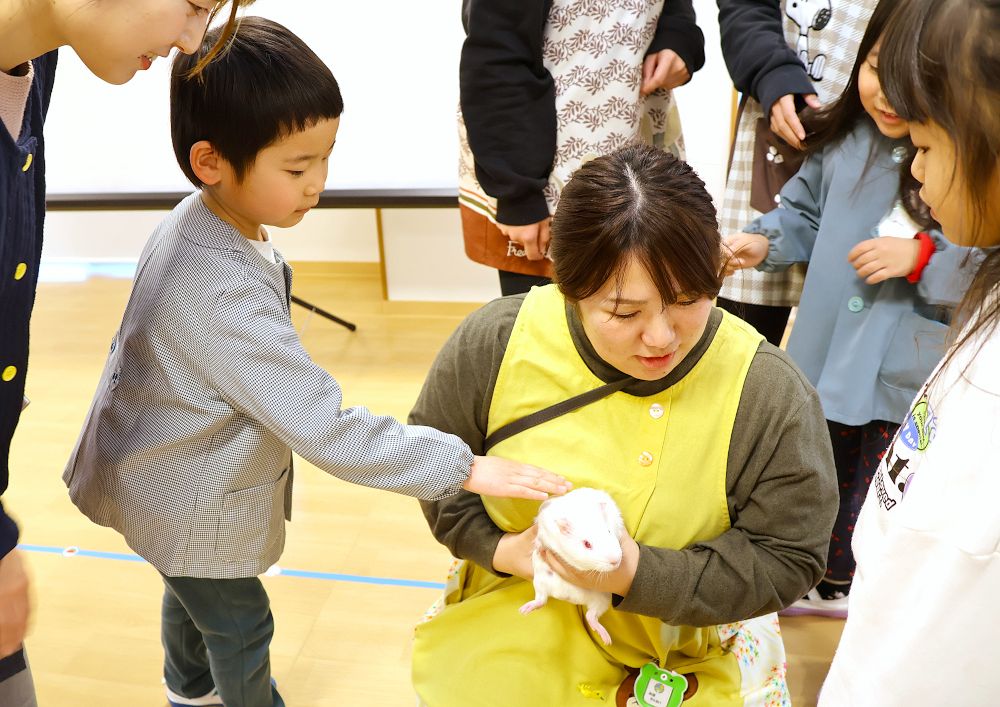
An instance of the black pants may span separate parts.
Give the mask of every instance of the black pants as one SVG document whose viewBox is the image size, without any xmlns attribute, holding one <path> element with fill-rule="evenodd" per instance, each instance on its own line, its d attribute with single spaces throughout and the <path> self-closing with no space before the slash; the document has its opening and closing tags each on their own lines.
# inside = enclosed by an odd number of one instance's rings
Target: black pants
<svg viewBox="0 0 1000 707">
<path fill-rule="evenodd" d="M 784 307 L 750 304 L 734 301 L 719 297 L 716 305 L 750 324 L 773 345 L 780 346 L 790 315 L 791 307 Z"/>
<path fill-rule="evenodd" d="M 516 294 L 527 293 L 532 286 L 543 286 L 551 283 L 550 279 L 546 277 L 522 274 L 502 270 L 498 270 L 502 296 L 506 296 Z"/>
<path fill-rule="evenodd" d="M 856 565 L 851 545 L 855 524 L 873 477 L 899 426 L 894 423 L 876 420 L 861 426 L 850 426 L 828 421 L 839 488 L 839 510 L 832 533 L 825 576 L 823 582 L 827 587 L 848 593 Z"/>
<path fill-rule="evenodd" d="M 269 651 L 274 626 L 268 598 L 259 578 L 215 579 L 163 576 L 165 587 L 162 606 L 162 642 L 165 654 L 164 675 L 169 690 L 186 697 L 201 697 L 216 688 L 225 705 L 236 707 L 284 707 L 285 703 L 271 682 Z"/>
</svg>

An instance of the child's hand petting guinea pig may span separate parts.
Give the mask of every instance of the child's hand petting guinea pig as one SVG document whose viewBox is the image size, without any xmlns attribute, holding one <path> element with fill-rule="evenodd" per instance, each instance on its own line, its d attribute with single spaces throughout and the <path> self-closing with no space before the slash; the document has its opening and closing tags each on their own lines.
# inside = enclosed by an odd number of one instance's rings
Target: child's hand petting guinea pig
<svg viewBox="0 0 1000 707">
<path fill-rule="evenodd" d="M 475 456 L 470 471 L 469 477 L 463 485 L 465 490 L 482 495 L 537 500 L 544 500 L 552 494 L 563 494 L 573 486 L 561 476 L 535 466 L 495 456 Z"/>
</svg>

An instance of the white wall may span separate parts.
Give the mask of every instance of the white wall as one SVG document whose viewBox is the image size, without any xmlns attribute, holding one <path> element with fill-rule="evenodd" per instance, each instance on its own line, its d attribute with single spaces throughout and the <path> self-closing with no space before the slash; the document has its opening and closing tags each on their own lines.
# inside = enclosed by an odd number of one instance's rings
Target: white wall
<svg viewBox="0 0 1000 707">
<path fill-rule="evenodd" d="M 706 65 L 694 77 L 690 83 L 675 90 L 681 115 L 688 160 L 705 182 L 718 207 L 721 203 L 729 154 L 729 144 L 731 129 L 733 88 L 720 51 L 716 0 L 694 0 L 699 25 L 705 34 Z"/>
<path fill-rule="evenodd" d="M 397 300 L 454 301 L 485 301 L 500 294 L 495 271 L 468 261 L 463 251 L 458 209 L 383 209 L 383 234 L 389 299 Z M 436 140 L 448 154 L 448 164 L 455 165 L 454 116 L 451 109 L 431 128 L 419 121 L 428 115 L 412 109 L 420 103 L 411 96 L 415 85 L 432 83 L 431 78 L 410 70 L 420 58 L 407 56 L 398 66 L 407 68 L 404 73 L 372 78 L 392 89 L 349 104 L 331 170 L 331 187 L 360 184 L 349 174 L 355 167 L 348 150 L 370 157 L 363 174 L 382 173 L 383 185 L 395 185 L 393 174 L 404 175 Z M 694 0 L 699 22 L 706 36 L 706 65 L 689 84 L 677 90 L 689 161 L 705 181 L 717 204 L 721 201 L 729 143 L 732 89 L 719 49 L 715 0 Z M 154 212 L 50 212 L 43 258 L 50 264 L 76 260 L 135 261 L 147 237 L 164 213 Z M 294 229 L 272 229 L 276 245 L 290 260 L 311 261 L 375 262 L 379 259 L 374 210 L 319 209 L 310 214 Z M 52 128 L 59 124 L 48 125 L 50 170 L 56 154 L 67 157 L 63 168 L 68 175 L 83 174 L 71 164 L 88 164 L 81 144 L 72 147 L 52 139 Z M 168 139 L 165 94 L 154 100 L 164 102 L 140 128 L 150 143 Z M 347 131 L 351 120 L 371 122 L 385 112 L 384 105 L 392 106 L 391 128 L 367 137 Z M 402 16 L 427 44 L 435 44 L 430 33 L 418 30 L 437 17 L 406 10 Z M 289 0 L 257 0 L 253 13 L 281 18 L 280 11 L 288 15 Z M 117 95 L 156 77 L 139 77 L 125 87 L 102 88 L 101 96 Z M 130 176 L 137 167 L 125 164 L 117 184 L 123 192 L 134 188 Z M 322 23 L 316 23 L 301 34 L 308 42 L 322 35 Z M 452 47 L 454 28 L 448 24 L 446 50 L 457 57 L 457 45 Z M 57 82 L 56 98 L 69 101 L 71 91 Z M 372 49 L 355 37 L 352 46 L 363 56 Z M 457 3 L 440 22 L 457 22 Z M 451 180 L 445 186 L 455 186 L 455 172 L 434 178 Z M 98 184 L 83 189 L 77 180 L 76 191 L 102 191 Z M 456 90 L 457 78 L 437 82 Z M 439 46 L 428 50 L 440 64 Z M 347 3 L 329 2 L 338 13 Z M 345 98 L 353 91 L 344 80 Z M 339 55 L 333 59 L 344 65 L 347 59 Z M 170 144 L 159 147 L 169 155 Z M 66 83 L 67 76 L 61 73 L 58 81 Z M 122 153 L 116 150 L 114 159 L 123 159 Z M 50 190 L 60 187 L 50 179 Z M 287 23 L 298 33 L 303 28 Z"/>
<path fill-rule="evenodd" d="M 167 211 L 50 211 L 46 217 L 43 259 L 50 262 L 66 260 L 133 261 L 137 259 L 149 235 Z M 317 209 L 293 229 L 269 228 L 275 242 L 288 260 L 309 261 L 378 262 L 378 251 L 374 209 Z"/>
<path fill-rule="evenodd" d="M 458 156 L 455 121 L 458 92 L 457 59 L 463 37 L 458 0 L 356 2 L 348 0 L 257 0 L 246 13 L 275 19 L 300 36 L 329 66 L 338 80 L 346 104 L 334 157 L 339 168 L 331 172 L 329 188 L 369 188 L 454 187 Z M 146 192 L 187 190 L 189 186 L 175 162 L 170 143 L 168 102 L 169 60 L 158 59 L 150 69 L 123 86 L 108 86 L 90 74 L 71 50 L 60 51 L 59 69 L 46 129 L 48 145 L 47 183 L 50 192 Z M 100 106 L 100 110 L 80 109 L 85 106 Z M 80 136 L 103 136 L 99 141 Z"/>
</svg>

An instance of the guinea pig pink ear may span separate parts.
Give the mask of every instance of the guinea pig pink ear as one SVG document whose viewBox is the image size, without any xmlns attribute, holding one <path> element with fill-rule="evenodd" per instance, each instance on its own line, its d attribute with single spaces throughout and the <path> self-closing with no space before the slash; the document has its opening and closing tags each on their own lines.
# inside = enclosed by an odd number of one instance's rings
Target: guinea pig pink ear
<svg viewBox="0 0 1000 707">
<path fill-rule="evenodd" d="M 567 535 L 571 535 L 572 531 L 571 525 L 567 519 L 558 519 L 556 524 L 562 534 Z"/>
</svg>

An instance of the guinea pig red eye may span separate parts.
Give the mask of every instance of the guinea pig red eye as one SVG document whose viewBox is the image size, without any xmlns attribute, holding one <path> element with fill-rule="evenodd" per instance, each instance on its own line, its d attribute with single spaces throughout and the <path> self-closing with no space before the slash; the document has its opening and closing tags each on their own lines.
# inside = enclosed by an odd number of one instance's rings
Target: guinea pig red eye
<svg viewBox="0 0 1000 707">
<path fill-rule="evenodd" d="M 590 541 L 589 540 L 585 540 L 584 539 L 583 544 L 586 549 L 592 549 L 592 545 Z"/>
</svg>

